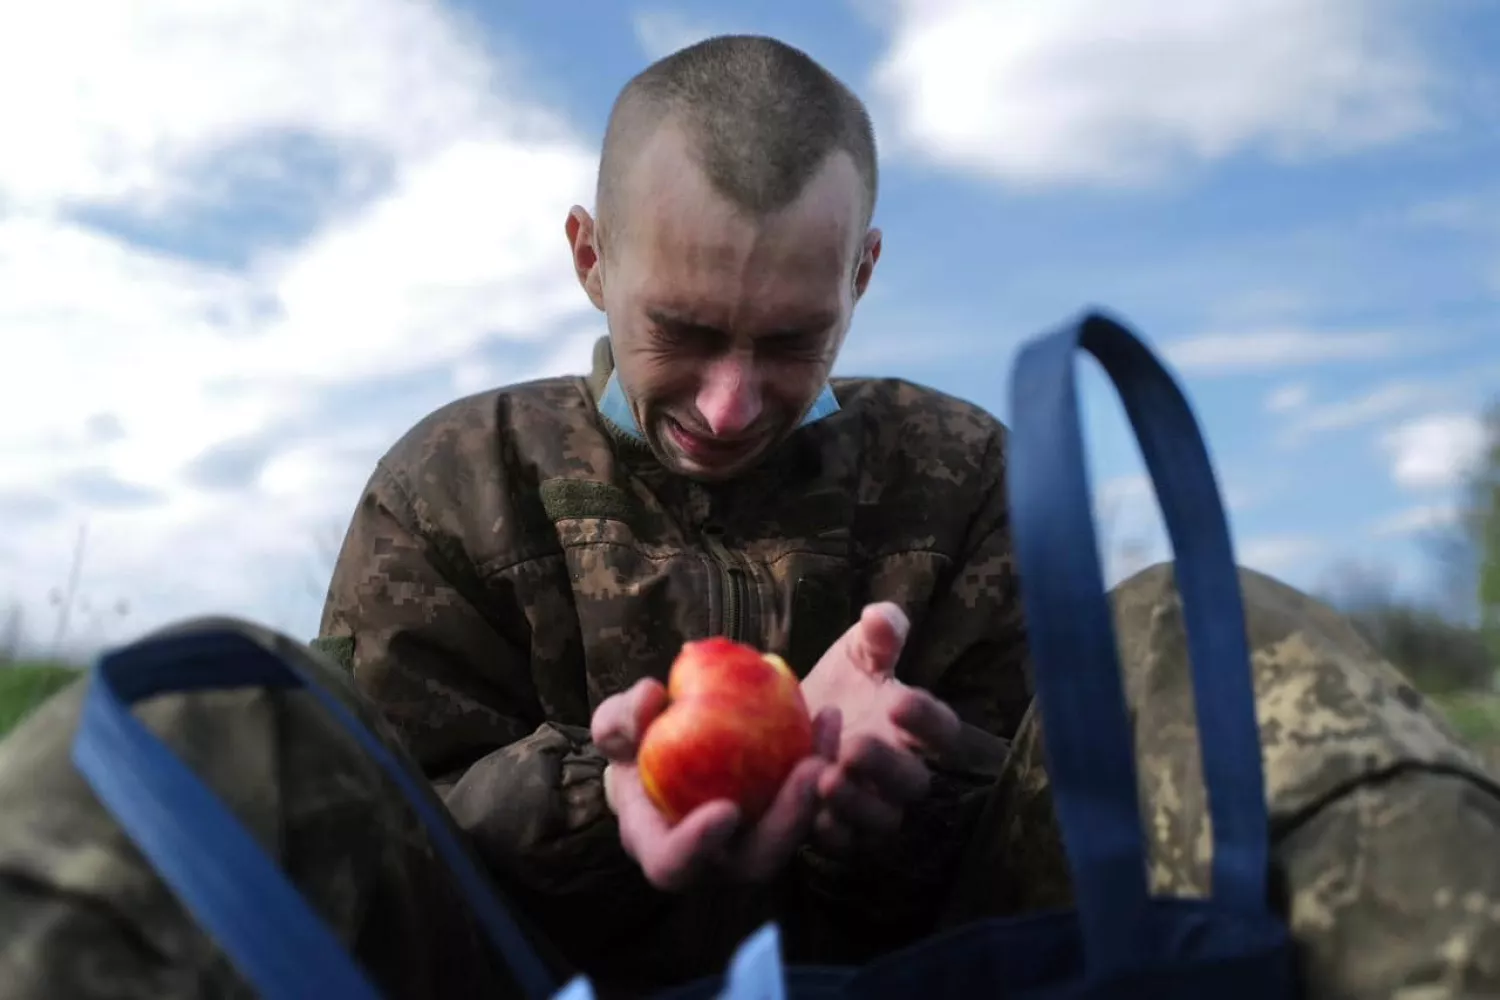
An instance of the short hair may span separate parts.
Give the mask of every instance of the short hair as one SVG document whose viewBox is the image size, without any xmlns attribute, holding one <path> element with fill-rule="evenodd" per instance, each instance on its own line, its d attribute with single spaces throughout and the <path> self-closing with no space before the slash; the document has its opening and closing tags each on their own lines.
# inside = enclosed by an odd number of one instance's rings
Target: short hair
<svg viewBox="0 0 1500 1000">
<path fill-rule="evenodd" d="M 773 38 L 753 35 L 722 35 L 690 45 L 653 63 L 626 83 L 612 108 L 602 150 L 595 206 L 606 235 L 618 219 L 618 190 L 641 146 L 668 120 L 681 127 L 710 185 L 738 207 L 757 216 L 772 213 L 794 202 L 831 154 L 841 150 L 849 155 L 865 187 L 865 225 L 873 215 L 878 185 L 877 150 L 868 108 L 851 90 L 805 52 Z"/>
</svg>

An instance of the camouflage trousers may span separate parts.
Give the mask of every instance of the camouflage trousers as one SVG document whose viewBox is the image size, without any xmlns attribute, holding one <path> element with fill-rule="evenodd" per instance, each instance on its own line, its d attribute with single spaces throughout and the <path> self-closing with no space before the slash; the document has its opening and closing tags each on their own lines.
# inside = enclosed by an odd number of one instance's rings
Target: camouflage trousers
<svg viewBox="0 0 1500 1000">
<path fill-rule="evenodd" d="M 1266 577 L 1248 572 L 1242 575 L 1273 829 L 1277 900 L 1297 936 L 1309 996 L 1430 999 L 1500 995 L 1500 789 L 1433 711 L 1342 619 L 1311 599 Z M 140 716 L 220 794 L 392 998 L 510 996 L 504 970 L 497 969 L 413 817 L 383 775 L 304 693 L 237 690 L 157 698 L 136 708 Z M 250 989 L 165 888 L 75 771 L 68 756 L 85 685 L 58 694 L 0 745 L 0 1000 L 165 1000 L 251 997 Z M 1134 717 L 1153 883 L 1162 894 L 1195 895 L 1208 890 L 1208 834 L 1179 604 L 1168 567 L 1155 567 L 1118 586 L 1113 596 L 1122 663 Z M 1021 730 L 977 828 L 949 907 L 949 922 L 1068 904 L 1069 888 L 1040 754 L 1042 734 L 1032 717 Z M 388 743 L 395 738 L 337 669 L 287 637 L 232 623 L 282 655 L 303 659 Z M 184 629 L 223 626 L 203 620 Z"/>
</svg>

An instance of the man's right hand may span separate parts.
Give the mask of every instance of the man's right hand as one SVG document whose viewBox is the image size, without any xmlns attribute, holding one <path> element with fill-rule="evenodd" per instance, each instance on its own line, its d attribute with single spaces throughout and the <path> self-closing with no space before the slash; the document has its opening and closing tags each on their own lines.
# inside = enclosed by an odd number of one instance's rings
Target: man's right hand
<svg viewBox="0 0 1500 1000">
<path fill-rule="evenodd" d="M 819 807 L 818 782 L 837 756 L 840 726 L 838 710 L 825 711 L 814 719 L 815 753 L 795 766 L 768 811 L 754 826 L 742 829 L 740 810 L 729 800 L 706 803 L 671 825 L 646 795 L 635 761 L 641 738 L 650 722 L 665 709 L 669 699 L 662 684 L 646 678 L 625 692 L 606 699 L 596 709 L 591 724 L 593 742 L 609 761 L 604 774 L 606 796 L 618 820 L 622 843 L 655 887 L 673 892 L 684 889 L 711 870 L 738 881 L 762 881 L 775 875 L 808 836 Z"/>
</svg>

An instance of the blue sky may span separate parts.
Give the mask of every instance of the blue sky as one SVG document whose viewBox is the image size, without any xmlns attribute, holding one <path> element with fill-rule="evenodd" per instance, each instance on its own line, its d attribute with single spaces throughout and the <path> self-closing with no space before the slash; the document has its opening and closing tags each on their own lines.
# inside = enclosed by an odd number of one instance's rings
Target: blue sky
<svg viewBox="0 0 1500 1000">
<path fill-rule="evenodd" d="M 1500 74 L 1485 57 L 1500 48 L 1500 9 L 1479 0 L 1200 0 L 1189 6 L 1144 0 L 835 0 L 822 4 L 538 4 L 388 0 L 148 0 L 131 10 L 75 0 L 0 12 L 0 130 L 0 327 L 10 363 L 0 368 L 0 602 L 17 601 L 33 639 L 48 642 L 80 529 L 88 533 L 69 645 L 96 645 L 184 615 L 228 611 L 306 635 L 314 628 L 332 549 L 375 458 L 417 417 L 459 394 L 510 381 L 582 369 L 602 323 L 572 281 L 561 226 L 570 204 L 590 204 L 596 149 L 612 95 L 648 59 L 720 30 L 770 33 L 807 49 L 870 101 L 882 146 L 884 255 L 839 366 L 846 373 L 905 375 L 1008 414 L 1005 385 L 1015 345 L 1092 305 L 1125 318 L 1171 360 L 1198 410 L 1226 490 L 1241 560 L 1311 588 L 1348 559 L 1385 565 L 1412 591 L 1433 587 L 1424 537 L 1451 513 L 1455 477 L 1477 448 L 1480 406 L 1500 391 Z M 1113 573 L 1166 554 L 1136 453 L 1102 379 L 1088 379 L 1089 441 Z"/>
</svg>

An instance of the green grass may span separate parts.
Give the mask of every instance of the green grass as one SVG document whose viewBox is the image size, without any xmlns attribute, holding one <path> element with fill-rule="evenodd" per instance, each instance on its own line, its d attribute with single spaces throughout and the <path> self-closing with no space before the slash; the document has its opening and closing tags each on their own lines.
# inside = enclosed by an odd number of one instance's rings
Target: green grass
<svg viewBox="0 0 1500 1000">
<path fill-rule="evenodd" d="M 1500 777 L 1500 693 L 1467 693 L 1436 699 L 1453 725 L 1497 777 Z"/>
<path fill-rule="evenodd" d="M 74 668 L 62 665 L 42 663 L 25 663 L 0 667 L 0 738 L 9 732 L 28 714 L 52 695 L 80 677 L 82 673 Z"/>
<path fill-rule="evenodd" d="M 1434 701 L 1444 712 L 1451 723 L 1464 739 L 1476 745 L 1491 746 L 1500 744 L 1500 694 L 1483 692 L 1468 692 L 1459 694 L 1434 697 Z"/>
</svg>

